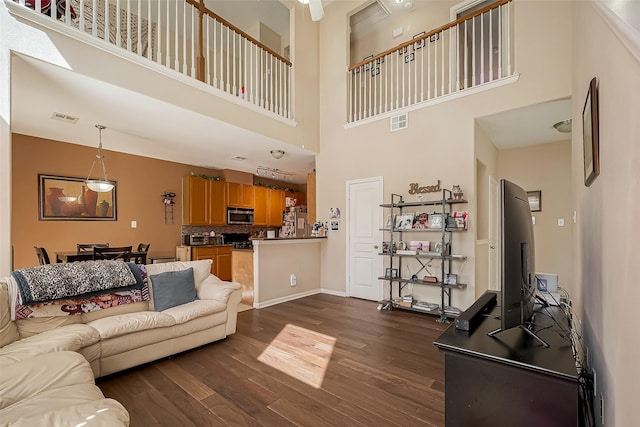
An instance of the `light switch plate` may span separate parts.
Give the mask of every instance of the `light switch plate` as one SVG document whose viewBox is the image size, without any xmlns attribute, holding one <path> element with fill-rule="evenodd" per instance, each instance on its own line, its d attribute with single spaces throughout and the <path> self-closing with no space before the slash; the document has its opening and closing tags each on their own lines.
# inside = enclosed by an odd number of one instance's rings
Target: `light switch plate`
<svg viewBox="0 0 640 427">
<path fill-rule="evenodd" d="M 137 228 L 137 221 L 133 220 L 131 222 L 131 228 Z"/>
</svg>

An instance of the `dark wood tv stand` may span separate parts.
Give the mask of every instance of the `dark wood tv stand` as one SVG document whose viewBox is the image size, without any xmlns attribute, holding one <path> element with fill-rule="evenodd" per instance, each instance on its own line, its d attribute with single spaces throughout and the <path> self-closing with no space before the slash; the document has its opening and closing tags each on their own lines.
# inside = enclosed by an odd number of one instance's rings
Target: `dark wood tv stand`
<svg viewBox="0 0 640 427">
<path fill-rule="evenodd" d="M 564 312 L 558 307 L 543 308 L 536 305 L 537 312 L 534 331 L 549 344 L 548 349 L 519 328 L 509 329 L 491 337 L 486 334 L 499 327 L 499 307 L 494 307 L 478 324 L 474 330 L 467 332 L 458 330 L 453 323 L 434 343 L 445 355 L 445 426 L 522 426 L 577 426 L 579 422 L 579 379 L 570 343 L 567 337 L 568 323 Z M 558 326 L 550 316 L 554 317 L 562 327 Z"/>
</svg>

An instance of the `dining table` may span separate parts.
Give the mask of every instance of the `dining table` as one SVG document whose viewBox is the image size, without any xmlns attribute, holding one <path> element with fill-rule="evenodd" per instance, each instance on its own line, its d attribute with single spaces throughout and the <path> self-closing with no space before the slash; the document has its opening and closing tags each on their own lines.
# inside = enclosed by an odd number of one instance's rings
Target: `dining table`
<svg viewBox="0 0 640 427">
<path fill-rule="evenodd" d="M 58 252 L 55 252 L 56 260 L 57 263 L 63 263 L 81 261 L 88 261 L 93 260 L 93 252 L 91 251 L 82 252 L 74 251 L 62 251 Z M 146 264 L 147 260 L 147 252 L 141 251 L 131 251 L 131 260 L 139 259 L 141 264 Z"/>
</svg>

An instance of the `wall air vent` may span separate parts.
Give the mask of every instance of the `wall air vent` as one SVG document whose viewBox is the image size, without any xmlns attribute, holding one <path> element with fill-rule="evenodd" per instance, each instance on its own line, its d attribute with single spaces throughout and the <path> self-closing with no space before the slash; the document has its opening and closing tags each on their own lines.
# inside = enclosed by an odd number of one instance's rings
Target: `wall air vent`
<svg viewBox="0 0 640 427">
<path fill-rule="evenodd" d="M 233 160 L 242 161 L 247 160 L 247 158 L 242 156 L 236 156 L 231 159 Z"/>
<path fill-rule="evenodd" d="M 390 118 L 390 131 L 392 132 L 408 128 L 408 115 L 409 114 L 405 113 Z"/>
<path fill-rule="evenodd" d="M 79 118 L 67 115 L 62 113 L 54 112 L 52 116 L 50 117 L 53 119 L 62 121 L 67 123 L 74 124 L 79 120 Z"/>
</svg>

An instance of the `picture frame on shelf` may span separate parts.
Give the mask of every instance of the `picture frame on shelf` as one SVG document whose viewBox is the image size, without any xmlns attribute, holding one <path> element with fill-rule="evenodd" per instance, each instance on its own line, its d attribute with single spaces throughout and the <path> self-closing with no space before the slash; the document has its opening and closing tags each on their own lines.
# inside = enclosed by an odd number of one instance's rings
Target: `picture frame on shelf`
<svg viewBox="0 0 640 427">
<path fill-rule="evenodd" d="M 600 173 L 599 146 L 599 99 L 597 79 L 595 76 L 590 82 L 582 114 L 583 129 L 584 171 L 584 183 L 588 188 Z"/>
<path fill-rule="evenodd" d="M 394 279 L 399 277 L 398 274 L 398 269 L 396 268 L 386 268 L 385 271 L 385 275 L 384 277 L 388 279 Z"/>
<path fill-rule="evenodd" d="M 413 225 L 413 221 L 415 216 L 415 213 L 404 213 L 406 214 L 397 215 L 395 219 L 395 229 L 402 230 L 411 229 Z"/>
<path fill-rule="evenodd" d="M 447 273 L 444 278 L 444 283 L 448 285 L 457 285 L 457 274 Z"/>
<path fill-rule="evenodd" d="M 428 227 L 432 229 L 440 229 L 444 227 L 444 217 L 445 215 L 441 213 L 433 213 L 435 214 L 430 214 L 428 217 Z"/>
<path fill-rule="evenodd" d="M 409 248 L 411 250 L 417 251 L 418 253 L 421 252 L 429 252 L 430 245 L 430 241 L 410 241 Z"/>
<path fill-rule="evenodd" d="M 391 215 L 393 214 L 389 215 L 388 214 L 387 219 L 384 228 L 389 230 L 394 228 L 395 222 L 395 215 Z"/>
</svg>

